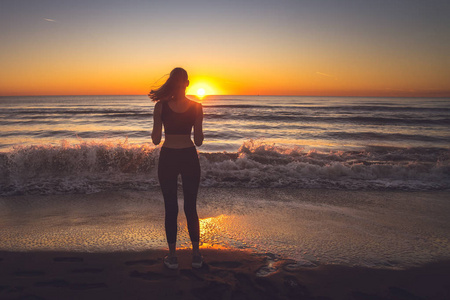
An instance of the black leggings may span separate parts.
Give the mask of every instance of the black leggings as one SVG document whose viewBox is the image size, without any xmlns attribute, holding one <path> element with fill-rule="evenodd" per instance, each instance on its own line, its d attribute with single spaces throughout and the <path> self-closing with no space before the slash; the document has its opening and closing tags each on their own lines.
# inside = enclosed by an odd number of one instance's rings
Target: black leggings
<svg viewBox="0 0 450 300">
<path fill-rule="evenodd" d="M 196 203 L 198 190 L 200 179 L 200 166 L 196 148 L 194 147 L 179 149 L 161 147 L 158 169 L 158 176 L 165 204 L 165 224 L 167 243 L 175 243 L 177 235 L 177 217 L 178 213 L 177 186 L 178 175 L 181 173 L 184 198 L 184 209 L 187 221 L 189 235 L 192 242 L 199 242 L 199 221 L 196 208 Z"/>
</svg>

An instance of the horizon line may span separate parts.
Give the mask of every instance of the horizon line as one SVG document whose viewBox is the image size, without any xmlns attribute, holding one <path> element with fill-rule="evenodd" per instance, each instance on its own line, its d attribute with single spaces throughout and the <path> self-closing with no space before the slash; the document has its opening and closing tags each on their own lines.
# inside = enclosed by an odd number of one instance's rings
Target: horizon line
<svg viewBox="0 0 450 300">
<path fill-rule="evenodd" d="M 273 94 L 216 94 L 212 95 L 206 95 L 201 98 L 203 99 L 212 96 L 260 96 L 283 97 L 352 97 L 375 98 L 430 98 L 450 98 L 450 95 L 446 95 L 440 96 L 439 95 L 433 96 L 425 96 L 403 95 L 405 96 L 397 95 L 380 96 L 360 95 L 313 95 L 291 94 L 287 95 Z M 0 95 L 0 99 L 2 97 L 51 97 L 74 96 L 148 96 L 145 94 L 40 94 L 36 95 Z M 185 95 L 187 96 L 191 96 L 199 99 L 198 95 L 190 94 Z"/>
</svg>

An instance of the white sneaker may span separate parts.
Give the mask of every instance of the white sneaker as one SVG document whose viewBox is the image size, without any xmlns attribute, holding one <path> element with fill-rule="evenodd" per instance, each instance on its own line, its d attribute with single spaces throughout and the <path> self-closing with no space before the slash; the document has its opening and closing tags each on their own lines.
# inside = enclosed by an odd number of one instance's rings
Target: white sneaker
<svg viewBox="0 0 450 300">
<path fill-rule="evenodd" d="M 178 266 L 177 257 L 174 256 L 172 257 L 167 256 L 163 258 L 164 264 L 167 268 L 174 270 L 174 269 L 178 269 Z"/>
<path fill-rule="evenodd" d="M 192 267 L 195 268 L 201 268 L 203 264 L 203 259 L 201 255 L 194 255 L 192 261 Z"/>
</svg>

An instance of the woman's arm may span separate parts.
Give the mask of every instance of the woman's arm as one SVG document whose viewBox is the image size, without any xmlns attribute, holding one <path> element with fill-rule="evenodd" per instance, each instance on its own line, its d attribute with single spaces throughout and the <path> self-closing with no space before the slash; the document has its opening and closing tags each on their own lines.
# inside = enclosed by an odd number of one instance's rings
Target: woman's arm
<svg viewBox="0 0 450 300">
<path fill-rule="evenodd" d="M 202 106 L 199 102 L 198 107 L 198 109 L 196 119 L 194 123 L 194 142 L 196 146 L 201 146 L 203 142 L 204 138 L 203 129 L 202 130 L 203 112 Z"/>
<path fill-rule="evenodd" d="M 153 130 L 151 135 L 153 143 L 156 145 L 160 143 L 162 135 L 162 121 L 161 117 L 162 109 L 162 104 L 158 101 L 155 105 L 154 109 L 153 118 Z"/>
</svg>

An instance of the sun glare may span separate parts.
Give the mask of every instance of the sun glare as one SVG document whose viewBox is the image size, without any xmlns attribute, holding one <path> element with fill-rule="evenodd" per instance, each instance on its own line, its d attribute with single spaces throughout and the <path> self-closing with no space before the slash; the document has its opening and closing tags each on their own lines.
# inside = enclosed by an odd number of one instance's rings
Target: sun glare
<svg viewBox="0 0 450 300">
<path fill-rule="evenodd" d="M 216 84 L 209 79 L 201 78 L 192 78 L 190 81 L 191 83 L 186 91 L 186 94 L 189 95 L 196 97 L 198 100 L 202 100 L 212 95 L 216 95 L 218 91 Z"/>
<path fill-rule="evenodd" d="M 197 90 L 197 96 L 201 98 L 203 98 L 205 95 L 205 90 L 202 88 L 201 88 Z"/>
</svg>

